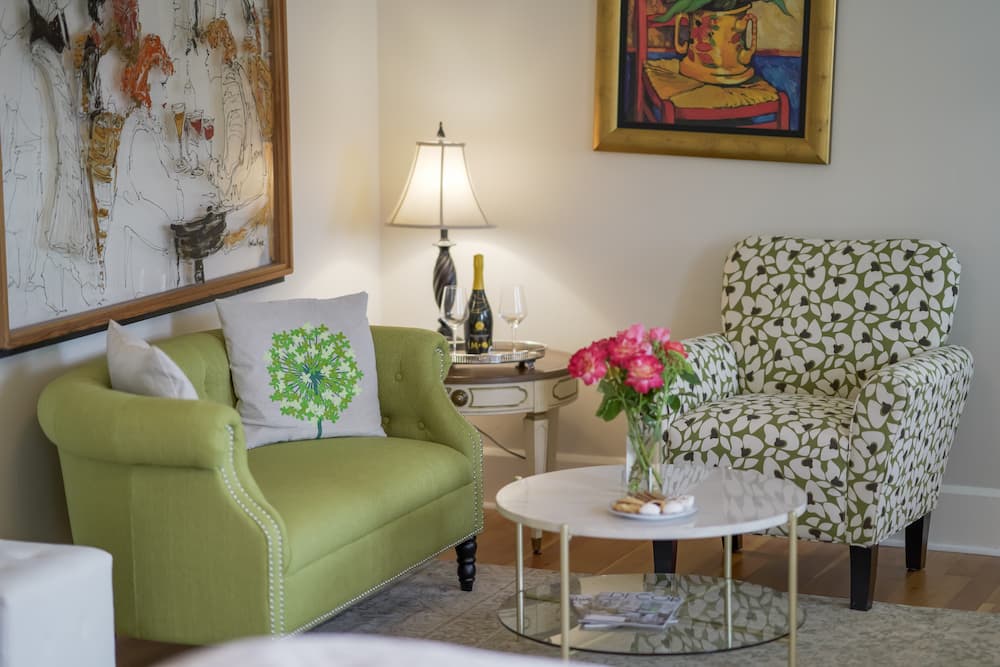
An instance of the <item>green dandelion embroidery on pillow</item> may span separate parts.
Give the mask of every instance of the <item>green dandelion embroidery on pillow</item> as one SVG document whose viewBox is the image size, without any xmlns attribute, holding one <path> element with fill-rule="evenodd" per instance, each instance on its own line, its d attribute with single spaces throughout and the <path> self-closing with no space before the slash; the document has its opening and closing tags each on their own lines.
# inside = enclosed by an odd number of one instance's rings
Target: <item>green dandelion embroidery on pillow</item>
<svg viewBox="0 0 1000 667">
<path fill-rule="evenodd" d="M 306 323 L 300 328 L 275 333 L 272 337 L 273 343 L 268 352 L 270 387 L 274 390 L 269 399 L 279 405 L 281 414 L 317 424 L 317 438 L 321 438 L 323 421 L 336 422 L 360 391 L 359 384 L 364 375 L 359 368 L 348 338 L 342 332 L 332 333 L 325 325 L 315 326 Z"/>
</svg>

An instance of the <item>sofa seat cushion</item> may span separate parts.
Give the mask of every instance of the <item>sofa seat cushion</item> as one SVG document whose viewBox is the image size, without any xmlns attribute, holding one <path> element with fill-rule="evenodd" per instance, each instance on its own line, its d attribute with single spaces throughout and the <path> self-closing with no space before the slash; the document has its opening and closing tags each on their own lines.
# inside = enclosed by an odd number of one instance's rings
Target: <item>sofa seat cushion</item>
<svg viewBox="0 0 1000 667">
<path fill-rule="evenodd" d="M 447 445 L 401 438 L 345 437 L 276 444 L 247 451 L 249 468 L 262 493 L 282 517 L 288 533 L 290 556 L 287 571 L 293 572 L 432 501 L 473 482 L 472 470 L 467 458 Z"/>
<path fill-rule="evenodd" d="M 800 394 L 743 394 L 726 399 L 705 403 L 678 416 L 667 431 L 669 459 L 673 461 L 690 461 L 745 470 L 756 470 L 766 475 L 788 479 L 806 491 L 809 501 L 805 514 L 799 521 L 799 531 L 803 538 L 825 541 L 842 541 L 844 533 L 847 481 L 853 402 L 846 399 Z"/>
</svg>

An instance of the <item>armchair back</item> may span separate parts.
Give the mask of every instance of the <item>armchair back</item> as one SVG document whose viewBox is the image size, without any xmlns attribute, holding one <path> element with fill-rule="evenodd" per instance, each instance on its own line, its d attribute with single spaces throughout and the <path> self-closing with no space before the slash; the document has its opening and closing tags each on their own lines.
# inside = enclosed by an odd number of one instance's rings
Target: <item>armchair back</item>
<svg viewBox="0 0 1000 667">
<path fill-rule="evenodd" d="M 722 320 L 724 333 L 735 351 L 742 393 L 804 393 L 853 398 L 869 376 L 879 368 L 944 344 L 951 329 L 958 295 L 960 265 L 953 250 L 940 242 L 917 240 L 837 241 L 779 237 L 750 237 L 736 244 L 726 260 L 723 279 Z"/>
</svg>

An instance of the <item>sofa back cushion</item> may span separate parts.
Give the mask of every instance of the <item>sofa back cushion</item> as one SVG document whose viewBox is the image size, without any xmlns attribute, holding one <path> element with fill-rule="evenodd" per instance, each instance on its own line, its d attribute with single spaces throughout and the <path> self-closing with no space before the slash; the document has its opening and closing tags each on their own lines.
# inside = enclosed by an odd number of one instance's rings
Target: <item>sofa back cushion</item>
<svg viewBox="0 0 1000 667">
<path fill-rule="evenodd" d="M 940 242 L 915 240 L 841 241 L 776 237 L 750 237 L 736 244 L 727 258 L 723 274 L 722 321 L 724 332 L 736 352 L 742 392 L 805 393 L 852 397 L 874 370 L 945 343 L 950 332 L 958 293 L 960 266 L 954 251 Z"/>
<path fill-rule="evenodd" d="M 212 400 L 235 407 L 236 399 L 233 389 L 228 358 L 221 329 L 177 336 L 157 342 L 157 346 L 165 352 L 183 371 L 194 386 L 199 398 Z"/>
</svg>

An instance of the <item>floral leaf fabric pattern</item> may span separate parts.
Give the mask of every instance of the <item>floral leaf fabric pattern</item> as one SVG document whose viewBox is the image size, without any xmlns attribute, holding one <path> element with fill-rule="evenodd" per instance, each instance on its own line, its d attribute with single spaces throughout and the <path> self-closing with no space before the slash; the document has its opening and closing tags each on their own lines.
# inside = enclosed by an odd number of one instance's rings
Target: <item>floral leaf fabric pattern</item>
<svg viewBox="0 0 1000 667">
<path fill-rule="evenodd" d="M 707 402 L 688 411 L 674 420 L 667 433 L 669 458 L 674 462 L 693 462 L 744 470 L 755 470 L 767 476 L 787 479 L 806 491 L 808 499 L 807 512 L 799 519 L 798 533 L 801 538 L 822 541 L 843 541 L 849 452 L 854 404 L 845 399 L 799 394 L 742 394 L 728 398 Z"/>
<path fill-rule="evenodd" d="M 737 243 L 724 267 L 722 310 L 723 333 L 683 341 L 702 383 L 682 399 L 683 413 L 675 416 L 665 430 L 666 459 L 752 470 L 792 481 L 807 492 L 808 504 L 798 528 L 800 538 L 871 547 L 932 510 L 937 504 L 946 463 L 972 379 L 973 357 L 965 348 L 946 344 L 958 295 L 960 266 L 953 250 L 937 242 L 912 240 L 838 241 L 753 237 Z"/>
<path fill-rule="evenodd" d="M 678 382 L 677 390 L 681 397 L 683 407 L 692 407 L 710 400 L 727 398 L 739 392 L 738 373 L 735 352 L 727 339 L 719 334 L 710 334 L 682 341 L 688 353 L 688 361 L 701 380 L 700 384 L 692 386 Z"/>
<path fill-rule="evenodd" d="M 950 333 L 958 293 L 960 265 L 952 249 L 938 242 L 912 240 L 842 241 L 752 237 L 736 244 L 725 263 L 722 302 L 723 329 L 739 361 L 741 388 L 747 392 L 782 393 L 815 393 L 852 399 L 871 373 L 886 365 L 945 344 Z"/>
<path fill-rule="evenodd" d="M 360 382 L 363 377 L 348 339 L 342 332 L 333 333 L 324 324 L 317 327 L 305 323 L 302 327 L 273 334 L 271 346 L 268 351 L 270 386 L 273 391 L 269 398 L 280 406 L 281 414 L 317 424 L 317 438 L 321 438 L 323 421 L 336 422 L 360 391 Z"/>
<path fill-rule="evenodd" d="M 855 404 L 847 498 L 849 522 L 847 528 L 850 543 L 869 546 L 901 529 L 916 517 L 923 516 L 936 505 L 953 436 L 966 401 L 973 374 L 973 360 L 968 350 L 955 346 L 949 346 L 921 354 L 879 371 L 863 389 Z"/>
</svg>

